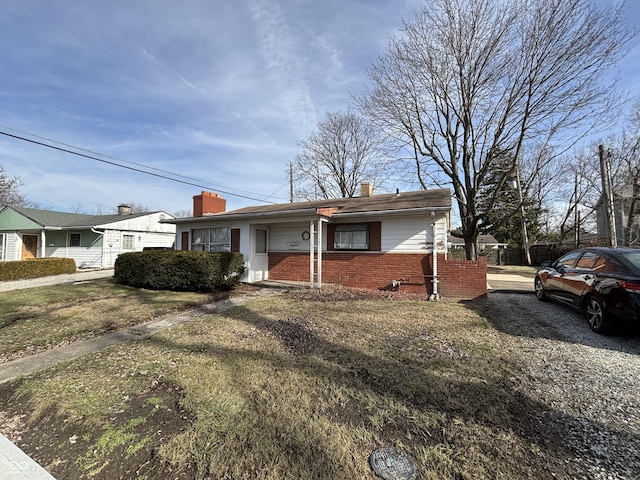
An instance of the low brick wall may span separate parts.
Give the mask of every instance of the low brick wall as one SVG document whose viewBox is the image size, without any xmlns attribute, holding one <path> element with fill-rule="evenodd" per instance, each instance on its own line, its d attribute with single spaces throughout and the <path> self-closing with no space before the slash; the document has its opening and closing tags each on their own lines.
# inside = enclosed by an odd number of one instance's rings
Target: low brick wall
<svg viewBox="0 0 640 480">
<path fill-rule="evenodd" d="M 392 279 L 400 282 L 400 290 L 429 296 L 432 292 L 432 255 L 358 252 L 324 252 L 322 259 L 322 283 L 333 283 L 351 287 L 384 290 L 392 290 Z M 443 255 L 438 255 L 439 291 L 442 296 L 450 298 L 471 299 L 486 296 L 486 258 L 480 257 L 477 261 L 457 260 L 445 260 Z M 305 252 L 269 252 L 269 279 L 309 282 L 309 254 Z M 317 258 L 315 271 L 317 275 Z"/>
</svg>

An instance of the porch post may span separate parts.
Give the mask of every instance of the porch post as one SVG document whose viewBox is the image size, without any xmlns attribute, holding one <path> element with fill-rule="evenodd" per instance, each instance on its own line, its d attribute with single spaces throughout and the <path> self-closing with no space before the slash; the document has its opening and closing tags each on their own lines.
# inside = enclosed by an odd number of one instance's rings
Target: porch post
<svg viewBox="0 0 640 480">
<path fill-rule="evenodd" d="M 40 231 L 40 258 L 45 258 L 46 256 L 46 238 L 45 231 L 44 229 Z"/>
<path fill-rule="evenodd" d="M 321 218 L 318 221 L 318 236 L 317 234 L 318 239 L 317 243 L 318 247 L 318 256 L 317 277 L 317 282 L 318 288 L 322 289 L 322 234 L 323 230 L 322 225 L 323 222 Z"/>
<path fill-rule="evenodd" d="M 310 239 L 309 255 L 310 267 L 310 288 L 314 288 L 314 234 L 315 230 L 313 221 L 310 221 L 310 229 L 309 227 L 310 236 L 309 241 Z"/>
</svg>

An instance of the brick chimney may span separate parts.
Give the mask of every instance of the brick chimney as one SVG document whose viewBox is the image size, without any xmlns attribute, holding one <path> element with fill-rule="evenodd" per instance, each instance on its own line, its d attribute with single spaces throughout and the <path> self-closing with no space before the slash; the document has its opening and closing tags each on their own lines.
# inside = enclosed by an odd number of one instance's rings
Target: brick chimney
<svg viewBox="0 0 640 480">
<path fill-rule="evenodd" d="M 361 185 L 361 197 L 368 197 L 372 196 L 373 192 L 373 187 L 371 183 L 369 182 L 362 182 Z"/>
<path fill-rule="evenodd" d="M 131 213 L 131 206 L 127 204 L 121 204 L 117 206 L 118 214 L 119 215 L 130 215 Z"/>
<path fill-rule="evenodd" d="M 202 191 L 200 195 L 193 196 L 193 211 L 194 217 L 198 217 L 225 212 L 226 210 L 226 199 L 215 193 L 204 191 Z"/>
</svg>

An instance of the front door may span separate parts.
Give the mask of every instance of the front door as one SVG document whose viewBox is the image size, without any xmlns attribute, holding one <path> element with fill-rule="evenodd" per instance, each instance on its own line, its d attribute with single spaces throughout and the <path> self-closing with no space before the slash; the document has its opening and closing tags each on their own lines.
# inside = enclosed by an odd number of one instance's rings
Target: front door
<svg viewBox="0 0 640 480">
<path fill-rule="evenodd" d="M 249 281 L 252 282 L 268 279 L 268 232 L 267 228 L 261 227 L 255 227 L 253 230 L 253 245 L 251 256 L 251 260 L 249 263 L 250 272 L 249 273 Z"/>
<path fill-rule="evenodd" d="M 28 260 L 37 258 L 37 251 L 38 235 L 22 235 L 22 260 Z"/>
</svg>

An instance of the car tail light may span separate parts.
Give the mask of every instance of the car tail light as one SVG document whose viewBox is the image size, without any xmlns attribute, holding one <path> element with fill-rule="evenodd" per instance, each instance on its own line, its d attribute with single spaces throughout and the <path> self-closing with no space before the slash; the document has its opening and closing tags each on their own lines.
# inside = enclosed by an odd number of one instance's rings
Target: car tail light
<svg viewBox="0 0 640 480">
<path fill-rule="evenodd" d="M 623 280 L 621 281 L 620 282 L 620 286 L 627 291 L 631 293 L 633 293 L 640 294 L 640 281 L 627 281 Z"/>
</svg>

